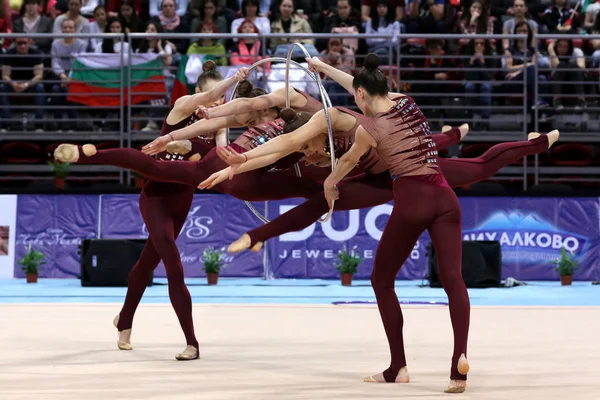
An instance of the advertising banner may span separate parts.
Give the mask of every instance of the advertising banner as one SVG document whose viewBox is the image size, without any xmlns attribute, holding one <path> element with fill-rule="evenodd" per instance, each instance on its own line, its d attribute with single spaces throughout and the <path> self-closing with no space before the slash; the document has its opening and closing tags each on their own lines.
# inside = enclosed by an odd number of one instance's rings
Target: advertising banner
<svg viewBox="0 0 600 400">
<path fill-rule="evenodd" d="M 77 277 L 80 271 L 80 259 L 78 251 L 82 240 L 96 238 L 98 230 L 99 196 L 95 195 L 20 195 L 18 199 L 18 213 L 16 235 L 15 277 L 24 277 L 23 273 L 19 267 L 18 262 L 29 248 L 38 250 L 46 255 L 46 264 L 41 267 L 40 277 L 47 278 L 72 278 Z"/>
<path fill-rule="evenodd" d="M 13 278 L 14 276 L 15 262 L 15 247 L 16 231 L 17 209 L 17 195 L 0 195 L 0 279 Z"/>
<path fill-rule="evenodd" d="M 558 279 L 552 261 L 560 257 L 562 247 L 575 255 L 581 266 L 574 278 L 580 280 L 592 280 L 600 278 L 598 198 L 544 198 L 464 197 L 460 199 L 463 221 L 463 240 L 499 240 L 502 246 L 503 258 L 503 278 L 510 277 L 521 280 L 547 280 Z M 275 278 L 336 278 L 339 274 L 334 265 L 337 258 L 336 253 L 345 246 L 349 249 L 356 247 L 358 255 L 364 259 L 356 276 L 360 279 L 368 278 L 372 270 L 376 247 L 392 208 L 392 203 L 368 209 L 335 212 L 331 220 L 324 224 L 316 223 L 301 231 L 289 233 L 270 241 L 269 261 L 270 273 Z M 426 231 L 419 240 L 398 276 L 404 279 L 423 279 L 427 277 L 427 245 L 431 242 Z M 295 199 L 269 203 L 270 219 L 274 218 L 303 201 Z"/>
<path fill-rule="evenodd" d="M 254 227 L 259 221 L 246 206 L 243 202 L 232 197 L 223 195 L 195 195 L 193 202 L 186 221 L 178 238 L 177 242 L 185 272 L 185 276 L 190 277 L 206 276 L 201 259 L 203 250 L 209 247 L 225 250 L 228 245 L 246 231 Z M 139 195 L 103 195 L 101 203 L 101 237 L 109 239 L 125 238 L 129 239 L 148 238 L 148 232 L 139 210 Z M 259 253 L 245 252 L 239 254 L 226 256 L 227 265 L 221 270 L 221 276 L 251 277 L 262 277 L 264 272 L 263 263 L 263 251 Z M 167 276 L 162 263 L 155 272 L 155 277 L 162 277 Z M 255 207 L 262 213 L 264 212 L 264 203 L 254 203 Z"/>
</svg>

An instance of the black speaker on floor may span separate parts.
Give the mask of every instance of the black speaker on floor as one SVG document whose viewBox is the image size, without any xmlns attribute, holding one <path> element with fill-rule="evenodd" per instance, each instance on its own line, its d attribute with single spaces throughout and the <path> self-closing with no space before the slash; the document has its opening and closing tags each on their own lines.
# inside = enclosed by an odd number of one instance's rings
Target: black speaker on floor
<svg viewBox="0 0 600 400">
<path fill-rule="evenodd" d="M 87 239 L 83 240 L 79 248 L 80 260 L 80 277 L 82 286 L 111 287 L 116 287 L 127 286 L 128 278 L 129 273 L 137 261 L 146 243 L 146 239 Z M 153 276 L 151 276 L 149 286 L 152 285 Z"/>
<path fill-rule="evenodd" d="M 462 241 L 462 273 L 465 283 L 468 288 L 478 288 L 497 287 L 501 286 L 502 262 L 502 255 L 500 241 Z M 430 245 L 428 253 L 428 262 L 430 287 L 443 287 L 439 279 L 437 260 L 434 247 Z"/>
</svg>

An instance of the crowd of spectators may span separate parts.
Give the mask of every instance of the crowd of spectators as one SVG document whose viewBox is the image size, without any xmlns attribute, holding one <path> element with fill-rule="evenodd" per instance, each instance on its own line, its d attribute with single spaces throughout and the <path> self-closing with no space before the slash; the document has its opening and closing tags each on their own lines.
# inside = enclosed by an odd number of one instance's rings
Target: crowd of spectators
<svg viewBox="0 0 600 400">
<path fill-rule="evenodd" d="M 492 102 L 493 81 L 520 82 L 504 85 L 503 92 L 522 94 L 522 82 L 526 79 L 531 107 L 562 109 L 567 105 L 578 111 L 586 107 L 586 93 L 596 87 L 581 82 L 598 78 L 588 70 L 600 67 L 600 40 L 585 40 L 584 34 L 600 34 L 600 0 L 584 0 L 574 9 L 576 0 L 388 0 L 37 0 L 0 0 L 0 40 L 2 72 L 0 91 L 3 122 L 11 118 L 10 102 L 12 93 L 30 92 L 36 106 L 36 129 L 43 130 L 41 105 L 47 101 L 46 93 L 67 93 L 74 55 L 82 52 L 117 53 L 132 51 L 159 53 L 165 65 L 165 74 L 172 74 L 182 54 L 202 54 L 215 60 L 220 65 L 246 65 L 257 61 L 263 52 L 276 56 L 287 56 L 292 38 L 278 38 L 263 42 L 251 39 L 215 40 L 211 38 L 190 39 L 119 41 L 100 37 L 89 40 L 73 39 L 2 39 L 2 33 L 131 33 L 135 32 L 162 33 L 357 33 L 352 38 L 299 39 L 311 54 L 323 56 L 329 64 L 349 70 L 359 67 L 363 56 L 368 52 L 377 53 L 386 65 L 390 57 L 396 61 L 396 46 L 402 34 L 457 33 L 465 35 L 461 40 L 402 40 L 402 64 L 408 67 L 403 77 L 413 84 L 402 84 L 399 89 L 420 94 L 419 103 L 434 105 L 442 92 L 465 92 L 465 105 L 478 105 L 482 119 L 489 119 Z M 471 34 L 526 34 L 528 40 L 472 40 Z M 581 34 L 581 40 L 562 39 L 536 43 L 538 33 Z M 392 39 L 360 38 L 359 33 L 389 33 Z M 544 82 L 553 80 L 560 83 L 553 85 L 539 85 L 539 98 L 533 98 L 534 81 Z M 349 98 L 343 95 L 333 95 L 335 104 L 348 105 Z M 67 105 L 65 97 L 51 96 L 57 104 Z M 324 81 L 331 92 L 339 91 L 335 83 Z M 458 87 L 445 84 L 448 80 L 464 82 Z M 12 124 L 4 122 L 0 128 L 13 129 Z M 49 88 L 42 80 L 56 80 Z M 59 120 L 61 112 L 57 110 L 55 117 Z M 72 118 L 72 110 L 65 113 Z"/>
</svg>

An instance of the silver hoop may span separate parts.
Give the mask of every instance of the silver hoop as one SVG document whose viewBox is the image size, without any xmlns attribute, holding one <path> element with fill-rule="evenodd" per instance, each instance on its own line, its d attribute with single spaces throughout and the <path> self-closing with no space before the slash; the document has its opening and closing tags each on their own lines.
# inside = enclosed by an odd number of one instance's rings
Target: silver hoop
<svg viewBox="0 0 600 400">
<path fill-rule="evenodd" d="M 287 58 L 276 57 L 266 58 L 256 62 L 247 69 L 251 71 L 263 64 L 270 62 L 286 62 L 286 76 L 285 80 L 286 98 L 286 107 L 290 108 L 289 81 L 289 75 L 290 65 L 292 64 L 300 68 L 315 80 L 319 89 L 321 99 L 324 106 L 324 112 L 327 124 L 331 156 L 331 168 L 334 169 L 336 162 L 334 147 L 333 134 L 329 112 L 329 108 L 333 106 L 329 97 L 322 83 L 318 72 L 314 73 L 296 61 L 290 60 L 294 49 L 297 45 L 304 52 L 306 57 L 310 59 L 310 55 L 303 45 L 297 43 L 293 43 L 288 53 Z M 255 208 L 251 202 L 244 201 L 246 205 L 256 217 L 265 223 L 271 222 L 265 217 Z M 332 206 L 325 218 L 318 220 L 323 224 L 331 218 L 334 206 L 332 201 Z M 237 82 L 232 91 L 231 100 L 236 99 L 237 89 L 240 82 Z M 300 166 L 296 163 L 294 167 L 297 176 L 301 178 Z M 230 135 L 228 130 L 227 135 Z M 229 143 L 229 136 L 227 140 Z"/>
</svg>

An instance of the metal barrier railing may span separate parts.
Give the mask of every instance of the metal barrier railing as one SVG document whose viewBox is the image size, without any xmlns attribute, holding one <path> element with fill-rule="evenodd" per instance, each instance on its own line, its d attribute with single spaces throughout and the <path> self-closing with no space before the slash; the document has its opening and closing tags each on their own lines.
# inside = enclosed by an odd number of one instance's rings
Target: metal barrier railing
<svg viewBox="0 0 600 400">
<path fill-rule="evenodd" d="M 420 43 L 435 40 L 450 42 L 466 38 L 459 34 L 439 35 L 435 34 L 411 35 L 401 34 L 397 43 L 391 42 L 392 34 L 361 34 L 360 39 L 372 38 L 387 39 L 387 62 L 381 66 L 388 75 L 390 86 L 400 85 L 404 88 L 410 85 L 416 90 L 406 92 L 415 98 L 433 125 L 483 121 L 462 115 L 463 110 L 474 114 L 490 111 L 492 116 L 502 115 L 511 119 L 511 126 L 498 124 L 499 118 L 493 118 L 495 129 L 490 122 L 487 129 L 478 129 L 478 124 L 472 124 L 471 132 L 465 141 L 493 142 L 522 139 L 531 131 L 545 130 L 547 124 L 539 107 L 530 107 L 527 98 L 533 98 L 534 103 L 554 85 L 571 84 L 571 81 L 543 80 L 539 77 L 553 73 L 547 65 L 534 64 L 534 74 L 523 73 L 518 83 L 512 82 L 512 90 L 507 94 L 509 85 L 503 78 L 506 71 L 503 55 L 484 56 L 484 61 L 492 59 L 494 66 L 485 70 L 494 74 L 491 80 L 467 79 L 466 74 L 477 70 L 469 65 L 470 54 L 436 55 L 436 59 L 445 60 L 452 59 L 453 65 L 445 68 L 446 79 L 432 79 L 429 63 L 432 57 L 423 51 L 410 54 L 407 50 L 415 41 Z M 140 122 L 153 120 L 143 115 L 144 111 L 155 111 L 156 117 L 162 120 L 169 107 L 165 91 L 138 91 L 133 95 L 133 88 L 144 79 L 139 72 L 157 72 L 148 75 L 163 75 L 163 69 L 173 76 L 173 66 L 157 65 L 150 67 L 136 64 L 134 49 L 130 45 L 127 52 L 119 53 L 118 74 L 113 81 L 104 80 L 103 84 L 118 85 L 118 92 L 113 95 L 119 98 L 118 105 L 102 107 L 116 115 L 104 120 L 109 124 L 119 124 L 116 129 L 99 132 L 89 131 L 54 134 L 29 132 L 3 132 L 1 136 L 11 139 L 49 140 L 117 140 L 120 146 L 131 146 L 134 141 L 147 140 L 155 136 L 157 132 L 147 133 L 141 129 Z M 277 34 L 134 34 L 129 35 L 111 34 L 6 34 L 6 38 L 11 40 L 21 38 L 74 38 L 87 40 L 94 38 L 118 39 L 120 43 L 158 38 L 165 40 L 187 39 L 191 42 L 206 39 L 239 39 L 250 38 L 261 41 L 260 54 L 251 54 L 257 57 L 269 57 L 270 51 L 268 44 L 271 39 L 311 39 L 346 38 L 357 39 L 355 34 L 299 34 L 295 35 Z M 476 102 L 483 95 L 465 91 L 466 84 L 484 84 L 492 83 L 493 89 L 484 104 Z M 583 37 L 576 35 L 538 35 L 535 52 L 545 47 L 544 41 L 550 39 L 600 39 L 600 35 Z M 93 108 L 74 104 L 58 105 L 52 103 L 43 109 L 46 113 L 75 109 L 79 111 L 97 111 Z M 522 173 L 525 189 L 528 173 L 532 170 L 537 184 L 542 171 L 537 155 L 531 168 L 524 159 Z M 483 39 L 489 41 L 505 39 L 524 40 L 526 35 L 468 35 L 471 40 Z M 581 138 L 597 142 L 596 136 L 591 136 L 593 128 L 580 128 L 580 132 L 575 132 L 565 140 L 577 140 Z M 157 100 L 164 99 L 163 104 L 155 105 L 137 102 L 134 96 L 145 96 Z M 103 92 L 73 93 L 69 97 L 86 96 L 102 96 Z M 579 83 L 587 88 L 594 88 L 598 84 L 589 80 Z M 267 79 L 264 75 L 252 77 L 260 84 L 266 84 Z M 44 79 L 46 86 L 60 84 L 61 80 Z M 58 98 L 65 93 L 45 93 L 46 98 Z M 78 122 L 98 122 L 98 118 L 82 119 L 78 116 Z M 23 110 L 28 106 L 10 105 L 11 110 Z M 586 113 L 600 111 L 598 107 L 587 107 Z M 597 94 L 590 94 L 588 98 L 600 98 Z M 44 118 L 44 122 L 52 122 L 55 118 Z M 573 98 L 577 95 L 566 94 L 565 98 Z M 433 114 L 443 109 L 441 116 Z M 218 57 L 230 58 L 227 53 Z M 163 79 L 168 85 L 170 76 Z M 498 104 L 508 97 L 510 101 Z"/>
</svg>

